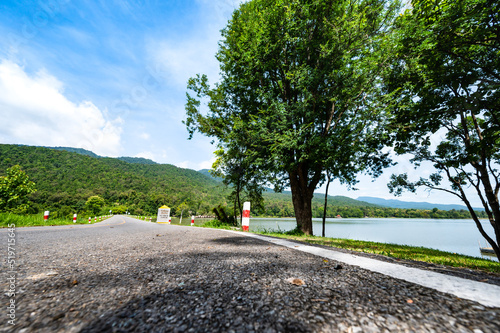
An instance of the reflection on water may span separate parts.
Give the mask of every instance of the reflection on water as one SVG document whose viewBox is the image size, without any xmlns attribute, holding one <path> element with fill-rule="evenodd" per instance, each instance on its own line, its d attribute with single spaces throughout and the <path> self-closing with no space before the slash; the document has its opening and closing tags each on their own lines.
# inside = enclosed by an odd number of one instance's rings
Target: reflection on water
<svg viewBox="0 0 500 333">
<path fill-rule="evenodd" d="M 487 243 L 480 234 L 473 220 L 462 220 L 444 219 L 440 220 L 424 219 L 372 218 L 352 219 L 340 218 L 342 219 L 331 218 L 326 220 L 325 233 L 327 237 L 342 238 L 425 247 L 456 253 L 479 257 L 482 256 L 479 250 L 479 241 L 484 247 Z M 279 230 L 286 231 L 295 229 L 296 223 L 294 218 L 252 218 L 250 222 L 250 231 L 264 230 Z M 322 219 L 313 219 L 313 234 L 320 237 L 322 229 Z M 488 234 L 493 235 L 493 229 L 487 220 L 481 223 Z"/>
</svg>

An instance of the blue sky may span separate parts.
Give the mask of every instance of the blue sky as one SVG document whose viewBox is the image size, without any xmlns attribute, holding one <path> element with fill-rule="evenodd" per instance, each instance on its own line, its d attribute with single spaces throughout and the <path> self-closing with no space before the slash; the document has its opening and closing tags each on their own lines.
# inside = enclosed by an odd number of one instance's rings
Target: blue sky
<svg viewBox="0 0 500 333">
<path fill-rule="evenodd" d="M 214 148 L 210 143 L 211 139 L 197 134 L 191 141 L 182 121 L 185 117 L 184 105 L 187 79 L 199 73 L 207 74 L 213 83 L 218 80 L 218 64 L 214 56 L 217 50 L 221 30 L 241 0 L 134 0 L 78 1 L 74 0 L 16 1 L 3 0 L 0 4 L 0 115 L 3 124 L 0 130 L 0 143 L 52 146 L 67 146 L 84 148 L 104 156 L 133 156 L 150 158 L 155 161 L 197 170 L 211 167 Z M 367 177 L 360 177 L 359 191 L 350 191 L 336 183 L 331 184 L 330 195 L 374 196 L 393 199 L 386 186 L 392 172 L 409 172 L 415 176 L 428 173 L 427 169 L 414 170 L 406 161 L 407 157 L 399 157 L 400 164 L 388 171 L 374 183 Z M 402 200 L 442 203 L 460 203 L 452 196 L 436 192 L 429 194 L 422 190 L 417 194 L 403 195 Z"/>
</svg>

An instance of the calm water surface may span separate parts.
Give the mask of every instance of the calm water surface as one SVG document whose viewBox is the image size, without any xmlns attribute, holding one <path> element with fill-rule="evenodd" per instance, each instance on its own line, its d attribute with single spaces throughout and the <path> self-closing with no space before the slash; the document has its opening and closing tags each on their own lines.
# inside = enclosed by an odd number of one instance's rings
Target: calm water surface
<svg viewBox="0 0 500 333">
<path fill-rule="evenodd" d="M 342 238 L 425 247 L 437 249 L 449 252 L 481 257 L 478 242 L 484 247 L 487 243 L 479 232 L 473 220 L 465 220 L 443 219 L 435 220 L 431 219 L 365 218 L 359 219 L 343 218 L 339 219 L 334 218 L 326 220 L 326 237 Z M 295 219 L 277 218 L 251 218 L 250 223 L 250 232 L 265 229 L 270 229 L 286 231 L 295 228 L 296 224 Z M 314 235 L 320 236 L 322 231 L 322 219 L 313 219 L 313 231 Z M 485 220 L 481 223 L 489 235 L 493 235 L 493 227 Z M 483 256 L 487 258 L 494 258 L 489 256 Z"/>
</svg>

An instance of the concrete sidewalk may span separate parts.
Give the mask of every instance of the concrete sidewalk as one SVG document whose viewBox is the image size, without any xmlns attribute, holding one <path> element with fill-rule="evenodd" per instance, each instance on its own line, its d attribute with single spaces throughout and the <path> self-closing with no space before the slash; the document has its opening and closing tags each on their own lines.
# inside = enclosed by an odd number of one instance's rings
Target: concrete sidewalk
<svg viewBox="0 0 500 333">
<path fill-rule="evenodd" d="M 500 286 L 474 281 L 431 271 L 419 269 L 377 260 L 324 248 L 301 244 L 284 239 L 273 238 L 245 232 L 229 231 L 227 231 L 275 244 L 297 250 L 358 267 L 399 279 L 437 290 L 438 291 L 451 294 L 461 298 L 474 301 L 489 307 L 500 307 Z"/>
</svg>

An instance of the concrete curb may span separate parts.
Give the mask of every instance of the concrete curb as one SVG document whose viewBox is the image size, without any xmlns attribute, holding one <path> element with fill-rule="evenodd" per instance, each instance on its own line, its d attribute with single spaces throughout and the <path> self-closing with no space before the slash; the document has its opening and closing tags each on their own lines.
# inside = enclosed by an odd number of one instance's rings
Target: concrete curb
<svg viewBox="0 0 500 333">
<path fill-rule="evenodd" d="M 421 269 L 409 267 L 368 258 L 313 246 L 301 244 L 284 239 L 272 238 L 250 233 L 225 230 L 225 231 L 257 239 L 278 245 L 297 250 L 358 267 L 416 284 L 465 299 L 477 302 L 485 306 L 492 307 L 500 307 L 500 286 L 493 285 Z"/>
</svg>

